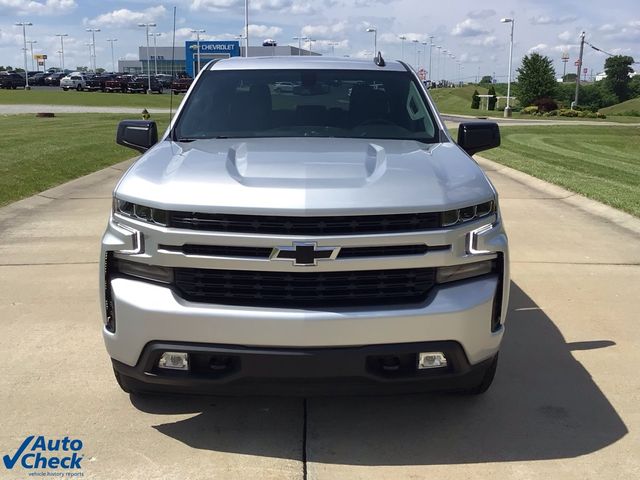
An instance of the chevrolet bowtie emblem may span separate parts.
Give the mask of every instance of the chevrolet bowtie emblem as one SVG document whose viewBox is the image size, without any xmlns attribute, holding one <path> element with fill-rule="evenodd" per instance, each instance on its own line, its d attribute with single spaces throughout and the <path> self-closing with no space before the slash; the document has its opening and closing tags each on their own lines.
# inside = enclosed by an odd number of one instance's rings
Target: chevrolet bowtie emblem
<svg viewBox="0 0 640 480">
<path fill-rule="evenodd" d="M 317 265 L 318 260 L 334 260 L 340 251 L 340 247 L 318 247 L 315 242 L 294 242 L 292 246 L 275 247 L 272 252 L 270 259 L 275 260 L 283 260 L 292 261 L 293 265 L 300 266 L 313 266 Z"/>
</svg>

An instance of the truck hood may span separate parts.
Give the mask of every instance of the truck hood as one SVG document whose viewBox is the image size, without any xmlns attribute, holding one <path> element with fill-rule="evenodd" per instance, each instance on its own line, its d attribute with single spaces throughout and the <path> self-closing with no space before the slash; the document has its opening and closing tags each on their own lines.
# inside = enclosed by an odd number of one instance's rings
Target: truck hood
<svg viewBox="0 0 640 480">
<path fill-rule="evenodd" d="M 453 143 L 425 144 L 409 140 L 392 140 L 333 138 L 261 138 L 257 139 L 223 139 L 201 140 L 185 143 L 162 141 L 138 160 L 122 178 L 115 191 L 118 198 L 157 208 L 215 213 L 290 215 L 313 215 L 423 212 L 448 210 L 484 202 L 494 198 L 496 192 L 478 165 Z"/>
</svg>

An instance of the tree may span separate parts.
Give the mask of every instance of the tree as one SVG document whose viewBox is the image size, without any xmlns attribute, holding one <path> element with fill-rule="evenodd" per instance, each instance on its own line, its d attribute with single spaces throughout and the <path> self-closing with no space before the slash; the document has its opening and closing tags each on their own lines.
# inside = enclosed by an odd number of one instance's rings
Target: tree
<svg viewBox="0 0 640 480">
<path fill-rule="evenodd" d="M 606 87 L 617 97 L 619 102 L 625 101 L 631 97 L 631 92 L 629 87 L 630 81 L 629 74 L 633 73 L 634 69 L 630 67 L 634 63 L 634 59 L 630 56 L 616 55 L 606 59 L 605 64 L 605 71 L 607 75 L 605 81 Z"/>
<path fill-rule="evenodd" d="M 557 86 L 553 64 L 551 59 L 536 52 L 525 56 L 522 61 L 522 65 L 517 69 L 518 75 L 517 84 L 514 85 L 514 90 L 521 106 L 527 106 L 532 105 L 535 100 L 544 97 L 553 97 Z"/>
<path fill-rule="evenodd" d="M 105 69 L 103 68 L 96 68 L 95 73 L 99 75 L 105 72 Z"/>
<path fill-rule="evenodd" d="M 76 69 L 77 72 L 88 72 L 88 67 L 84 66 L 77 66 Z"/>
<path fill-rule="evenodd" d="M 488 95 L 492 95 L 492 96 L 488 98 L 488 110 L 492 110 L 491 111 L 495 110 L 497 100 L 495 88 L 492 84 L 488 90 Z"/>
<path fill-rule="evenodd" d="M 480 105 L 480 99 L 479 94 L 477 90 L 474 90 L 474 92 L 472 96 L 472 100 L 471 107 L 473 109 L 479 109 Z"/>
<path fill-rule="evenodd" d="M 574 83 L 576 82 L 577 74 L 575 73 L 567 73 L 563 78 L 563 82 L 569 82 Z"/>
<path fill-rule="evenodd" d="M 493 80 L 492 76 L 488 75 L 486 75 L 482 77 L 480 81 L 480 84 L 492 83 L 493 81 Z"/>
</svg>

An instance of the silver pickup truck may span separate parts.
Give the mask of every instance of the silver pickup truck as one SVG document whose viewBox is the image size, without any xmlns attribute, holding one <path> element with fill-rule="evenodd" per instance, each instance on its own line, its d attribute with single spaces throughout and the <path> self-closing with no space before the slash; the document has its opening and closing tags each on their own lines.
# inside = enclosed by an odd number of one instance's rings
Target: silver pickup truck
<svg viewBox="0 0 640 480">
<path fill-rule="evenodd" d="M 194 82 L 160 141 L 154 121 L 121 121 L 116 142 L 144 153 L 123 176 L 114 190 L 113 208 L 102 242 L 100 284 L 104 339 L 119 385 L 128 392 L 323 394 L 411 392 L 433 390 L 453 390 L 475 394 L 485 392 L 494 378 L 503 333 L 509 286 L 507 239 L 500 214 L 496 190 L 470 155 L 500 145 L 499 127 L 491 122 L 461 123 L 454 143 L 420 79 L 408 65 L 377 56 L 374 60 L 309 57 L 232 58 L 209 63 Z M 296 87 L 286 91 L 277 86 L 287 83 Z"/>
</svg>

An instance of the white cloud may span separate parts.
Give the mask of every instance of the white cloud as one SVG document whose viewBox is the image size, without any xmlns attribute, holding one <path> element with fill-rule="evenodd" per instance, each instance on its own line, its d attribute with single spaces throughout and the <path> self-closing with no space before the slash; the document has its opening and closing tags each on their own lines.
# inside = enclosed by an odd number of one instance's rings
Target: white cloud
<svg viewBox="0 0 640 480">
<path fill-rule="evenodd" d="M 321 37 L 332 39 L 340 38 L 346 36 L 347 22 L 341 21 L 330 25 L 305 25 L 302 29 L 302 35 L 314 38 Z"/>
<path fill-rule="evenodd" d="M 278 27 L 264 25 L 260 25 L 250 24 L 249 27 L 249 36 L 267 37 L 270 38 L 279 36 L 282 32 L 282 28 Z"/>
<path fill-rule="evenodd" d="M 482 38 L 475 38 L 470 40 L 469 43 L 472 45 L 488 47 L 494 47 L 500 44 L 496 36 L 490 35 L 489 36 Z"/>
<path fill-rule="evenodd" d="M 321 2 L 309 0 L 252 0 L 250 7 L 252 11 L 261 11 L 273 13 L 287 13 L 299 15 L 307 15 L 316 13 L 328 7 L 336 4 L 337 0 L 326 0 L 322 5 Z M 191 2 L 190 9 L 194 11 L 205 11 L 218 12 L 226 10 L 236 10 L 239 12 L 244 11 L 244 0 L 195 0 Z"/>
<path fill-rule="evenodd" d="M 76 8 L 77 4 L 75 0 L 53 0 L 39 1 L 31 0 L 27 1 L 21 0 L 0 0 L 0 10 L 3 13 L 15 13 L 21 15 L 25 14 L 43 16 L 66 14 Z"/>
<path fill-rule="evenodd" d="M 559 25 L 573 22 L 579 17 L 573 16 L 563 16 L 553 17 L 546 15 L 538 15 L 529 19 L 530 23 L 534 25 Z"/>
<path fill-rule="evenodd" d="M 482 10 L 478 10 L 470 11 L 467 16 L 471 18 L 478 19 L 482 19 L 490 17 L 496 15 L 496 11 L 492 9 L 480 9 Z"/>
<path fill-rule="evenodd" d="M 352 56 L 356 58 L 373 58 L 373 52 L 370 50 L 361 50 L 352 55 Z"/>
<path fill-rule="evenodd" d="M 391 33 L 384 33 L 378 36 L 378 40 L 382 43 L 395 44 L 401 44 L 402 40 L 400 37 L 405 37 L 405 43 L 411 43 L 415 40 L 418 40 L 420 42 L 424 41 L 428 41 L 428 35 L 419 33 L 414 33 L 410 32 L 408 33 L 403 33 L 399 34 Z"/>
<path fill-rule="evenodd" d="M 529 54 L 536 52 L 538 52 L 538 53 L 545 50 L 549 48 L 548 44 L 540 43 L 530 48 L 528 51 Z"/>
<path fill-rule="evenodd" d="M 166 11 L 165 7 L 161 5 L 156 7 L 151 7 L 141 11 L 134 11 L 127 9 L 121 9 L 112 11 L 101 15 L 87 22 L 90 25 L 99 27 L 103 26 L 116 27 L 137 27 L 138 23 L 154 22 L 165 15 Z"/>
<path fill-rule="evenodd" d="M 567 41 L 574 37 L 574 33 L 573 35 L 570 31 L 564 31 L 558 35 L 558 39 L 559 39 L 566 42 Z"/>
<path fill-rule="evenodd" d="M 476 36 L 492 32 L 480 23 L 470 18 L 468 18 L 463 21 L 457 24 L 451 31 L 451 35 L 458 36 L 467 37 Z"/>
<path fill-rule="evenodd" d="M 611 24 L 603 24 L 605 25 L 601 25 L 598 29 L 598 31 L 606 33 L 609 33 L 617 31 L 620 28 L 616 26 Z"/>
<path fill-rule="evenodd" d="M 349 48 L 349 41 L 345 39 L 341 41 L 323 40 L 318 40 L 313 43 L 312 50 L 319 52 L 331 52 L 334 47 L 336 51 L 341 49 L 343 50 Z"/>
</svg>

